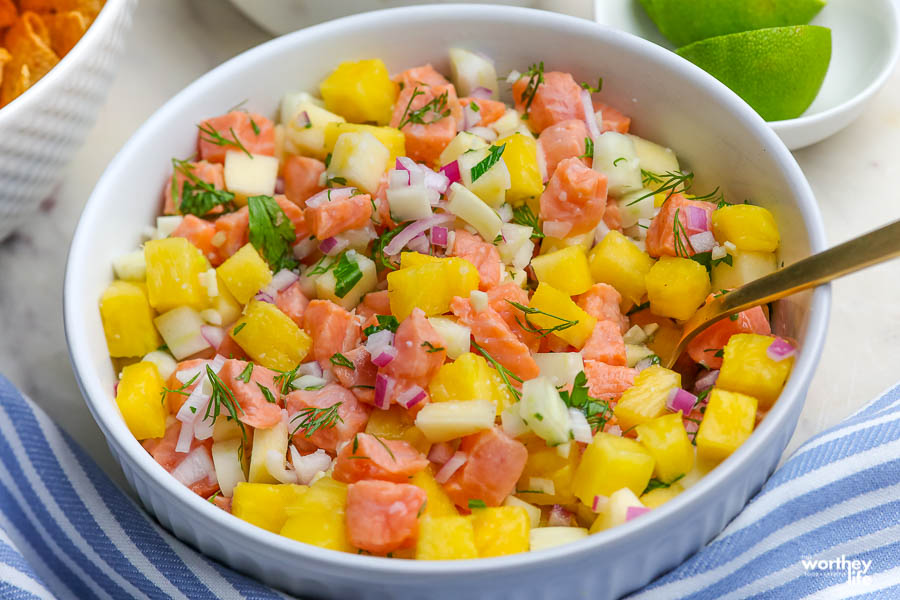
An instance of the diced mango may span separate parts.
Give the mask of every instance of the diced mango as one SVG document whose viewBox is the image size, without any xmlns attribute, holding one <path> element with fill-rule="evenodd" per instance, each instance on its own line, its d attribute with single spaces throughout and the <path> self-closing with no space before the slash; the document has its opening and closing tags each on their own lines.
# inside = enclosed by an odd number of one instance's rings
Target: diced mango
<svg viewBox="0 0 900 600">
<path fill-rule="evenodd" d="M 732 260 L 731 266 L 724 262 L 720 262 L 712 268 L 712 280 L 713 288 L 717 290 L 738 288 L 751 281 L 758 279 L 775 271 L 776 267 L 776 257 L 774 253 L 765 252 L 738 251 L 731 254 Z"/>
<path fill-rule="evenodd" d="M 255 483 L 278 483 L 278 479 L 269 470 L 267 455 L 272 452 L 279 456 L 285 456 L 289 444 L 288 425 L 283 420 L 268 429 L 257 428 L 253 430 L 252 448 L 250 458 L 248 474 L 248 481 Z"/>
<path fill-rule="evenodd" d="M 287 510 L 288 517 L 280 531 L 281 535 L 292 539 L 328 549 L 347 552 L 354 551 L 348 540 L 345 519 L 347 485 L 325 476 L 313 484 L 298 502 Z"/>
<path fill-rule="evenodd" d="M 441 485 L 436 482 L 432 473 L 431 466 L 417 473 L 410 478 L 410 483 L 426 491 L 427 499 L 423 513 L 423 517 L 433 518 L 435 517 L 458 516 L 458 512 L 454 504 L 447 495 Z"/>
<path fill-rule="evenodd" d="M 347 184 L 356 186 L 366 193 L 374 194 L 379 186 L 383 175 L 393 164 L 391 160 L 391 151 L 381 142 L 379 138 L 367 131 L 342 133 L 337 139 L 333 149 L 332 156 L 326 171 L 326 176 L 333 180 L 344 179 Z"/>
<path fill-rule="evenodd" d="M 306 356 L 312 345 L 311 337 L 273 304 L 254 300 L 248 304 L 244 314 L 229 331 L 230 337 L 257 363 L 269 368 L 281 371 L 288 371 L 301 362 Z"/>
<path fill-rule="evenodd" d="M 405 136 L 401 131 L 395 128 L 352 123 L 334 122 L 326 124 L 324 142 L 326 152 L 332 153 L 338 138 L 341 134 L 349 132 L 368 132 L 380 141 L 390 152 L 390 165 L 394 164 L 395 159 L 399 156 L 405 156 Z"/>
<path fill-rule="evenodd" d="M 591 251 L 589 255 L 590 269 L 595 281 L 609 284 L 616 288 L 622 296 L 636 304 L 640 304 L 647 289 L 645 279 L 654 263 L 653 259 L 644 251 L 618 231 L 610 231 Z"/>
<path fill-rule="evenodd" d="M 273 275 L 268 265 L 252 245 L 248 243 L 241 248 L 218 267 L 217 272 L 218 277 L 224 282 L 227 289 L 239 303 L 246 304 L 260 290 L 269 284 Z"/>
<path fill-rule="evenodd" d="M 481 137 L 465 131 L 461 131 L 454 138 L 444 149 L 439 158 L 439 163 L 442 167 L 456 160 L 463 154 L 471 150 L 479 150 L 488 147 L 489 144 Z"/>
<path fill-rule="evenodd" d="M 292 517 L 304 512 L 334 512 L 342 514 L 345 512 L 347 500 L 347 484 L 337 481 L 330 477 L 322 477 L 310 486 L 307 493 L 301 499 L 296 506 L 289 507 L 288 516 Z"/>
<path fill-rule="evenodd" d="M 495 146 L 505 145 L 502 159 L 506 164 L 510 176 L 511 186 L 506 192 L 506 201 L 515 206 L 521 205 L 528 198 L 538 197 L 543 191 L 543 183 L 537 155 L 538 149 L 536 140 L 530 136 L 516 133 L 493 142 Z"/>
<path fill-rule="evenodd" d="M 565 292 L 561 291 L 546 283 L 541 282 L 538 286 L 529 303 L 529 307 L 549 314 L 536 313 L 527 315 L 528 320 L 538 328 L 551 329 L 570 322 L 576 323 L 552 333 L 575 347 L 580 349 L 591 335 L 596 324 L 596 319 L 580 308 Z"/>
<path fill-rule="evenodd" d="M 594 232 L 592 231 L 583 234 L 563 238 L 557 238 L 552 236 L 546 235 L 542 238 L 539 253 L 541 255 L 548 254 L 573 246 L 581 247 L 586 254 L 590 250 L 594 243 Z"/>
<path fill-rule="evenodd" d="M 428 391 L 432 402 L 461 401 L 479 399 L 485 399 L 497 404 L 497 414 L 499 414 L 515 401 L 496 370 L 492 368 L 482 356 L 467 351 L 452 362 L 443 364 L 430 383 Z"/>
<path fill-rule="evenodd" d="M 732 336 L 725 346 L 722 367 L 716 384 L 719 388 L 730 391 L 743 393 L 757 398 L 762 409 L 769 409 L 779 396 L 793 365 L 793 356 L 776 362 L 768 356 L 767 349 L 777 338 L 756 334 L 738 334 Z"/>
<path fill-rule="evenodd" d="M 753 432 L 758 404 L 756 398 L 744 394 L 715 389 L 710 394 L 708 403 L 696 437 L 698 456 L 706 460 L 720 461 L 726 458 L 738 448 Z"/>
<path fill-rule="evenodd" d="M 146 275 L 148 298 L 151 306 L 162 313 L 183 304 L 200 311 L 209 305 L 209 299 L 206 289 L 200 282 L 200 275 L 211 267 L 199 249 L 190 243 L 186 238 L 174 237 L 145 242 L 144 250 L 146 265 Z"/>
<path fill-rule="evenodd" d="M 419 534 L 416 546 L 415 558 L 419 560 L 450 560 L 478 558 L 478 552 L 475 542 L 475 537 L 472 517 L 456 516 L 432 517 L 421 519 L 419 525 Z"/>
<path fill-rule="evenodd" d="M 466 260 L 458 257 L 451 257 L 420 265 L 391 272 L 387 276 L 389 298 L 391 311 L 398 319 L 403 320 L 417 307 L 422 309 L 429 316 L 441 315 L 448 311 L 450 302 L 454 296 L 468 297 L 470 292 L 478 289 L 479 277 L 476 267 Z"/>
<path fill-rule="evenodd" d="M 575 495 L 586 505 L 591 506 L 595 495 L 607 496 L 624 487 L 636 494 L 642 493 L 648 484 L 654 469 L 654 458 L 641 444 L 631 439 L 605 433 L 598 432 L 583 454 L 574 478 L 573 487 Z"/>
<path fill-rule="evenodd" d="M 106 289 L 100 299 L 100 312 L 110 357 L 122 357 L 143 356 L 160 346 L 161 340 L 153 324 L 154 313 L 148 301 L 146 288 L 143 284 L 121 281 L 114 281 Z"/>
<path fill-rule="evenodd" d="M 400 268 L 402 269 L 420 266 L 424 264 L 433 263 L 440 263 L 442 259 L 434 256 L 417 252 L 405 251 L 400 254 Z"/>
<path fill-rule="evenodd" d="M 116 402 L 128 428 L 138 440 L 164 437 L 166 428 L 167 407 L 161 400 L 164 382 L 155 364 L 148 362 L 139 362 L 123 368 L 116 395 Z"/>
<path fill-rule="evenodd" d="M 584 248 L 576 245 L 567 247 L 548 254 L 542 254 L 532 259 L 531 265 L 539 282 L 546 283 L 571 296 L 583 293 L 589 289 L 594 283 Z"/>
<path fill-rule="evenodd" d="M 474 510 L 472 514 L 475 544 L 480 558 L 514 554 L 528 551 L 529 547 L 530 521 L 528 514 L 524 508 L 512 506 L 502 506 Z"/>
<path fill-rule="evenodd" d="M 416 427 L 413 416 L 405 409 L 398 405 L 393 405 L 387 410 L 379 410 L 372 413 L 366 425 L 365 432 L 383 439 L 398 440 L 406 441 L 422 453 L 427 455 L 431 445 L 420 430 Z"/>
<path fill-rule="evenodd" d="M 572 527 L 558 526 L 556 527 L 542 527 L 531 530 L 529 544 L 532 552 L 563 545 L 582 539 L 588 536 L 588 529 L 580 527 Z"/>
<path fill-rule="evenodd" d="M 344 118 L 326 110 L 312 101 L 308 94 L 301 93 L 296 95 L 297 101 L 292 102 L 292 106 L 288 106 L 284 103 L 290 99 L 286 96 L 282 103 L 282 122 L 284 129 L 285 141 L 288 149 L 298 151 L 302 154 L 324 160 L 330 150 L 326 151 L 325 146 L 325 130 L 329 123 L 335 122 L 344 123 Z"/>
<path fill-rule="evenodd" d="M 539 505 L 570 504 L 575 502 L 575 496 L 573 490 L 573 479 L 581 457 L 581 453 L 576 444 L 570 444 L 568 451 L 565 455 L 561 455 L 558 447 L 548 447 L 543 440 L 532 434 L 521 438 L 529 452 L 527 462 L 516 488 L 518 496 L 524 501 Z M 531 478 L 547 479 L 553 483 L 553 493 L 542 493 L 538 490 L 531 490 Z"/>
<path fill-rule="evenodd" d="M 221 319 L 221 324 L 226 325 L 234 322 L 240 317 L 243 307 L 231 293 L 228 289 L 221 277 L 217 275 L 217 287 L 218 295 L 211 299 L 211 309 L 217 313 Z"/>
<path fill-rule="evenodd" d="M 681 386 L 681 375 L 677 372 L 666 369 L 658 365 L 653 365 L 637 374 L 633 386 L 625 391 L 614 409 L 615 414 L 619 424 L 623 430 L 648 422 L 666 414 L 666 401 L 671 390 Z"/>
<path fill-rule="evenodd" d="M 281 529 L 288 517 L 288 508 L 295 508 L 308 490 L 306 486 L 287 484 L 269 484 L 240 482 L 235 486 L 232 499 L 232 515 L 274 533 L 278 533 Z"/>
<path fill-rule="evenodd" d="M 694 449 L 686 432 L 680 411 L 679 412 L 662 416 L 639 425 L 635 429 L 640 443 L 648 450 L 655 460 L 654 477 L 665 483 L 670 483 L 686 474 L 692 469 L 694 462 Z"/>
<path fill-rule="evenodd" d="M 709 292 L 710 284 L 708 273 L 701 264 L 690 259 L 677 257 L 662 257 L 648 272 L 645 279 L 651 312 L 658 315 L 683 320 L 689 319 L 703 303 Z"/>
<path fill-rule="evenodd" d="M 760 206 L 745 204 L 725 206 L 713 212 L 711 220 L 713 231 L 717 240 L 721 243 L 728 241 L 732 242 L 740 251 L 774 252 L 778 247 L 780 240 L 778 228 L 774 217 L 770 211 Z"/>
<path fill-rule="evenodd" d="M 640 501 L 645 507 L 653 509 L 658 507 L 672 499 L 685 490 L 679 481 L 667 487 L 660 487 L 644 494 L 640 497 Z"/>
<path fill-rule="evenodd" d="M 393 106 L 398 93 L 397 86 L 390 78 L 386 65 L 379 58 L 352 62 L 343 62 L 325 79 L 320 84 L 320 92 L 327 109 L 342 116 L 351 122 L 360 123 L 373 122 L 383 126 L 390 122 Z"/>
</svg>

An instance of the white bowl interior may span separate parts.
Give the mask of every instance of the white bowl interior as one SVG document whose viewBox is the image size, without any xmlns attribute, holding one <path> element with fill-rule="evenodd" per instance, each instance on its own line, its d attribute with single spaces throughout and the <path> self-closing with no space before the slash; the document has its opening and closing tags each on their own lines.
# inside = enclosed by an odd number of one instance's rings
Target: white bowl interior
<svg viewBox="0 0 900 600">
<path fill-rule="evenodd" d="M 823 231 L 811 191 L 792 157 L 757 115 L 726 88 L 695 67 L 645 41 L 572 18 L 530 10 L 483 6 L 431 6 L 370 13 L 317 26 L 275 40 L 237 57 L 197 81 L 158 111 L 132 138 L 109 167 L 86 206 L 70 252 L 64 296 L 67 337 L 74 366 L 89 405 L 113 450 L 145 504 L 179 535 L 225 561 L 296 593 L 313 588 L 342 598 L 345 592 L 374 597 L 403 589 L 436 598 L 479 592 L 487 578 L 528 598 L 558 585 L 577 586 L 595 598 L 621 594 L 678 563 L 721 529 L 771 471 L 792 432 L 823 341 L 828 307 L 828 289 L 796 296 L 782 310 L 781 333 L 799 340 L 804 348 L 781 400 L 746 445 L 693 489 L 643 519 L 565 547 L 520 556 L 451 563 L 420 563 L 332 553 L 292 542 L 235 520 L 185 489 L 159 467 L 130 435 L 115 406 L 112 394 L 114 378 L 97 309 L 97 300 L 111 279 L 111 259 L 140 245 L 141 229 L 155 218 L 172 156 L 185 157 L 194 153 L 196 123 L 246 99 L 248 108 L 274 116 L 280 96 L 288 90 L 316 90 L 318 82 L 342 60 L 379 57 L 394 71 L 429 61 L 447 73 L 446 48 L 458 44 L 493 56 L 500 75 L 542 59 L 550 69 L 568 70 L 585 82 L 604 76 L 603 99 L 633 117 L 634 132 L 675 148 L 684 163 L 697 171 L 697 190 L 721 185 L 731 199 L 750 199 L 774 211 L 784 235 L 782 258 L 789 263 L 824 247 Z M 581 564 L 585 573 L 576 584 L 559 574 L 551 577 L 540 567 L 570 570 Z M 702 518 L 693 535 L 683 539 L 691 521 Z M 692 508 L 701 502 L 716 507 L 706 512 Z"/>
</svg>

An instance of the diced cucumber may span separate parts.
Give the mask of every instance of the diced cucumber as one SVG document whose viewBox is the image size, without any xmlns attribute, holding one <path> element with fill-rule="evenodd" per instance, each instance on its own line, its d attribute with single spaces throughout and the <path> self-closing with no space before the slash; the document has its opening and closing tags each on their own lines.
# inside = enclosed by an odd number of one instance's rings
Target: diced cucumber
<svg viewBox="0 0 900 600">
<path fill-rule="evenodd" d="M 193 308 L 186 306 L 182 306 L 173 309 L 156 317 L 153 322 L 173 356 L 179 361 L 191 355 L 206 349 L 210 348 L 210 344 L 205 340 L 201 333 L 201 328 L 205 323 L 199 313 Z"/>
<path fill-rule="evenodd" d="M 661 175 L 667 172 L 676 172 L 680 169 L 677 157 L 673 150 L 632 134 L 627 134 L 634 144 L 635 151 L 640 163 L 641 168 L 652 173 Z"/>
<path fill-rule="evenodd" d="M 541 376 L 523 383 L 521 397 L 519 404 L 519 414 L 536 435 L 545 440 L 548 445 L 553 446 L 564 443 L 570 440 L 570 431 L 568 410 L 559 393 L 549 377 Z"/>
<path fill-rule="evenodd" d="M 478 54 L 459 48 L 449 48 L 449 54 L 452 80 L 460 96 L 469 96 L 476 89 L 480 87 L 491 90 L 491 99 L 499 99 L 499 90 L 497 74 L 493 62 Z"/>
<path fill-rule="evenodd" d="M 575 352 L 569 352 L 561 353 L 537 353 L 533 355 L 536 362 L 540 370 L 540 375 L 549 379 L 552 385 L 556 387 L 573 384 L 575 378 L 580 372 L 584 370 L 584 364 L 582 354 Z"/>
<path fill-rule="evenodd" d="M 113 268 L 116 278 L 129 281 L 144 281 L 146 278 L 146 264 L 143 250 L 139 249 L 116 257 L 113 261 Z"/>
<path fill-rule="evenodd" d="M 226 497 L 231 497 L 235 486 L 246 479 L 241 460 L 241 452 L 242 439 L 230 439 L 213 443 L 211 450 L 217 478 L 222 495 Z"/>
<path fill-rule="evenodd" d="M 252 483 L 280 483 L 270 472 L 266 464 L 266 458 L 269 451 L 275 451 L 282 457 L 286 456 L 288 441 L 288 426 L 283 420 L 270 429 L 255 429 L 253 439 L 248 481 Z"/>
<path fill-rule="evenodd" d="M 492 428 L 496 414 L 496 408 L 494 403 L 487 400 L 480 399 L 467 401 L 452 401 L 426 404 L 417 414 L 415 423 L 428 441 L 433 443 L 447 441 L 484 430 Z"/>
<path fill-rule="evenodd" d="M 446 317 L 429 317 L 428 320 L 442 339 L 448 358 L 454 360 L 463 354 L 470 351 L 471 331 L 469 327 L 462 325 L 455 321 Z"/>
<path fill-rule="evenodd" d="M 224 173 L 226 189 L 240 197 L 250 197 L 260 195 L 270 196 L 274 194 L 278 172 L 278 161 L 275 157 L 258 154 L 249 155 L 241 151 L 228 151 L 225 158 Z"/>
<path fill-rule="evenodd" d="M 594 144 L 593 169 L 607 175 L 608 181 L 608 190 L 610 195 L 617 198 L 633 191 L 639 190 L 642 186 L 641 167 L 638 159 L 633 141 L 625 135 L 620 133 L 610 131 L 600 135 Z"/>
</svg>

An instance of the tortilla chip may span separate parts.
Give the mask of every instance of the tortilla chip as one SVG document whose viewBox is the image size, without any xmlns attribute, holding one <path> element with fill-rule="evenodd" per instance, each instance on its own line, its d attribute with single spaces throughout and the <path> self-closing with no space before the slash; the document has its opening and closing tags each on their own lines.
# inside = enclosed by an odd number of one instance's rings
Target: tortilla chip
<svg viewBox="0 0 900 600">
<path fill-rule="evenodd" d="M 50 47 L 50 37 L 49 32 L 42 18 L 34 12 L 25 12 L 17 23 L 8 30 L 5 37 L 5 46 L 14 58 L 10 63 L 17 73 L 22 64 L 28 65 L 31 83 L 40 79 L 54 66 L 58 63 L 59 59 Z"/>
<path fill-rule="evenodd" d="M 0 106 L 6 105 L 27 90 L 33 83 L 28 65 L 22 64 L 17 68 L 10 69 L 12 63 L 8 63 L 4 69 L 4 73 L 2 81 L 0 85 Z"/>
<path fill-rule="evenodd" d="M 86 30 L 88 26 L 87 18 L 82 13 L 75 11 L 45 15 L 43 19 L 49 32 L 51 48 L 60 58 L 64 57 L 79 40 Z"/>
<path fill-rule="evenodd" d="M 0 28 L 8 27 L 14 24 L 18 17 L 18 10 L 12 0 L 0 0 Z"/>
<path fill-rule="evenodd" d="M 20 0 L 19 4 L 22 11 L 32 11 L 40 13 L 80 12 L 86 16 L 91 23 L 96 17 L 103 5 L 103 0 Z"/>
</svg>

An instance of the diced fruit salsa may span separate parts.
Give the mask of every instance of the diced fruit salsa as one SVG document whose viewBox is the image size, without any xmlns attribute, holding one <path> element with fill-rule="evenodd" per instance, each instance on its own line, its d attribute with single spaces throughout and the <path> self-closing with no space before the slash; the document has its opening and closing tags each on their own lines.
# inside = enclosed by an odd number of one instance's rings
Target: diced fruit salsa
<svg viewBox="0 0 900 600">
<path fill-rule="evenodd" d="M 426 64 L 392 76 L 380 59 L 342 63 L 319 85 L 320 98 L 299 91 L 285 94 L 276 121 L 241 107 L 198 123 L 196 156 L 172 159 L 173 174 L 163 187 L 162 213 L 141 249 L 114 260 L 116 279 L 102 295 L 100 309 L 110 354 L 120 375 L 115 398 L 128 428 L 158 463 L 192 491 L 239 518 L 284 536 L 332 550 L 400 558 L 457 559 L 495 556 L 551 547 L 624 523 L 675 497 L 740 446 L 776 400 L 792 366 L 794 346 L 772 335 L 766 309 L 754 308 L 703 331 L 672 371 L 658 364 L 679 337 L 681 323 L 714 295 L 774 270 L 780 237 L 772 214 L 757 205 L 727 203 L 722 194 L 692 195 L 693 174 L 680 168 L 675 152 L 629 133 L 631 118 L 598 100 L 599 88 L 538 64 L 500 79 L 489 59 L 465 49 L 450 50 L 451 78 Z"/>
</svg>

